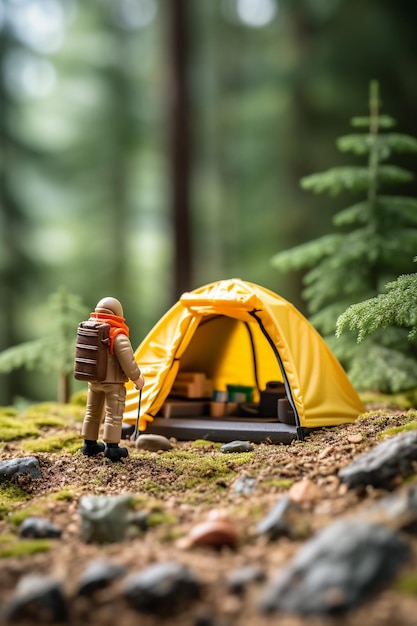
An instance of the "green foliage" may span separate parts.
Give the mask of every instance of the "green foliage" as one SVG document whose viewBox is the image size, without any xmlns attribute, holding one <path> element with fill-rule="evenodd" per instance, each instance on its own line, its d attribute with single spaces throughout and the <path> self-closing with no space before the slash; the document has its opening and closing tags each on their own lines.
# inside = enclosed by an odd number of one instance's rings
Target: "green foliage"
<svg viewBox="0 0 417 626">
<path fill-rule="evenodd" d="M 30 496 L 18 486 L 8 481 L 6 482 L 0 483 L 0 520 L 8 516 L 15 506 L 30 499 Z"/>
<path fill-rule="evenodd" d="M 416 309 L 417 289 L 417 274 L 400 275 L 396 280 L 386 284 L 386 292 L 377 296 L 349 306 L 337 319 L 336 335 L 340 337 L 344 328 L 357 332 L 357 342 L 361 345 L 366 335 L 377 334 L 383 330 L 385 337 L 396 331 L 396 327 L 404 327 L 408 329 L 408 338 L 414 347 L 417 334 L 417 313 Z M 377 372 L 379 372 L 378 387 L 382 390 L 398 391 L 414 387 L 417 380 L 417 362 L 414 351 L 409 348 L 409 355 L 404 348 L 400 353 L 397 343 L 396 349 L 387 354 L 387 349 L 380 345 L 376 345 L 361 351 L 364 355 L 362 362 L 357 358 L 352 373 L 355 377 L 365 376 L 365 380 L 372 373 L 366 367 L 372 366 L 373 377 L 377 379 Z M 384 369 L 388 374 L 396 363 L 395 371 L 391 381 L 382 382 L 382 373 Z M 375 363 L 371 360 L 377 356 Z"/>
<path fill-rule="evenodd" d="M 0 440 L 5 442 L 20 439 L 27 437 L 37 437 L 33 442 L 24 444 L 30 447 L 32 445 L 32 451 L 51 451 L 58 446 L 60 450 L 63 446 L 70 447 L 70 451 L 75 451 L 76 447 L 75 439 L 71 446 L 71 441 L 64 440 L 54 443 L 45 438 L 42 438 L 42 429 L 53 427 L 62 427 L 68 424 L 74 425 L 77 422 L 81 421 L 84 415 L 84 409 L 71 405 L 64 405 L 56 403 L 44 403 L 35 405 L 24 412 L 20 414 L 16 413 L 0 412 Z"/>
<path fill-rule="evenodd" d="M 19 417 L 0 416 L 0 441 L 10 441 L 29 436 L 36 436 L 40 434 L 37 425 L 32 421 L 24 420 Z"/>
<path fill-rule="evenodd" d="M 0 558 L 25 557 L 41 553 L 46 552 L 50 549 L 51 543 L 50 539 L 27 539 L 23 540 L 19 538 L 11 541 L 0 546 Z"/>
<path fill-rule="evenodd" d="M 393 325 L 411 327 L 411 337 L 415 332 L 416 317 L 413 308 L 416 289 L 412 276 L 402 276 L 394 282 L 395 277 L 408 271 L 417 246 L 417 198 L 382 194 L 384 186 L 402 185 L 414 179 L 411 171 L 385 161 L 397 154 L 417 152 L 417 138 L 391 131 L 395 124 L 393 117 L 380 114 L 380 106 L 378 84 L 374 81 L 370 85 L 369 116 L 353 118 L 352 127 L 366 128 L 367 132 L 356 132 L 339 138 L 336 145 L 340 151 L 367 158 L 366 165 L 339 166 L 301 179 L 301 187 L 317 194 L 326 193 L 334 197 L 346 192 L 363 196 L 353 204 L 339 211 L 333 218 L 334 227 L 340 230 L 273 256 L 272 264 L 280 270 L 297 270 L 309 268 L 305 275 L 303 296 L 307 301 L 311 322 L 322 334 L 346 369 L 357 389 L 372 389 L 388 392 L 396 392 L 417 386 L 417 363 L 414 348 L 406 341 L 406 333 L 392 329 L 390 333 L 374 333 L 378 329 Z M 341 334 L 344 325 L 350 330 L 359 329 L 359 341 L 372 332 L 362 346 L 358 346 L 353 332 Z M 374 299 L 388 281 L 388 293 L 380 298 Z M 366 300 L 358 305 L 351 305 L 359 300 Z M 336 324 L 338 341 L 334 336 Z"/>
<path fill-rule="evenodd" d="M 45 321 L 45 330 L 49 333 L 45 337 L 18 345 L 3 351 L 0 355 L 0 372 L 7 373 L 17 368 L 24 367 L 31 369 L 38 368 L 47 373 L 57 371 L 68 373 L 72 372 L 74 349 L 74 328 L 82 315 L 86 312 L 86 308 L 81 304 L 79 297 L 67 293 L 66 289 L 60 289 L 59 291 L 51 295 L 49 299 L 49 307 L 50 315 Z"/>
<path fill-rule="evenodd" d="M 80 437 L 78 433 L 74 432 L 46 437 L 39 439 L 26 441 L 23 443 L 23 447 L 26 452 L 32 453 L 47 452 L 45 453 L 57 452 L 76 453 L 80 448 Z"/>
<path fill-rule="evenodd" d="M 417 333 L 417 311 L 416 307 L 417 297 L 417 274 L 410 274 L 401 276 L 386 285 L 386 292 L 375 297 L 350 306 L 337 320 L 336 333 L 339 337 L 345 327 L 358 331 L 358 342 L 361 342 L 367 333 L 374 333 L 377 329 L 395 325 L 410 328 L 409 338 L 414 339 Z"/>
<path fill-rule="evenodd" d="M 62 378 L 68 378 L 73 369 L 75 329 L 82 315 L 88 310 L 82 305 L 79 297 L 68 293 L 63 288 L 50 296 L 49 301 L 49 310 L 50 314 L 45 321 L 45 330 L 48 334 L 44 337 L 11 347 L 0 353 L 0 373 L 7 373 L 19 368 L 38 369 L 46 373 L 57 373 Z M 68 398 L 64 397 L 59 399 L 65 402 Z"/>
</svg>

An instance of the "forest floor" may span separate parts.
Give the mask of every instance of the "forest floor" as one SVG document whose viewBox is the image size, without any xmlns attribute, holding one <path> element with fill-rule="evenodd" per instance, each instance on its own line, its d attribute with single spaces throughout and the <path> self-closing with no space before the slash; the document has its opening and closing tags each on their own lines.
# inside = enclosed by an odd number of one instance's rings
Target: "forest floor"
<svg viewBox="0 0 417 626">
<path fill-rule="evenodd" d="M 206 441 L 174 442 L 174 448 L 167 452 L 139 451 L 128 441 L 129 457 L 121 463 L 112 463 L 103 457 L 87 458 L 80 453 L 79 427 L 82 414 L 81 408 L 50 404 L 22 415 L 10 415 L 3 418 L 7 428 L 14 421 L 20 435 L 3 437 L 0 418 L 0 462 L 16 457 L 35 456 L 39 461 L 43 478 L 24 481 L 17 485 L 0 484 L 0 606 L 8 601 L 21 577 L 28 573 L 43 574 L 61 579 L 67 597 L 72 598 L 70 623 L 106 626 L 115 623 L 119 626 L 174 624 L 181 626 L 204 624 L 219 626 L 264 626 L 275 623 L 285 626 L 393 626 L 417 625 L 417 594 L 404 592 L 398 580 L 361 606 L 335 618 L 311 618 L 280 613 L 265 615 L 259 611 L 259 600 L 267 582 L 289 562 L 309 536 L 336 519 L 358 514 L 365 506 L 387 495 L 388 490 L 371 488 L 349 489 L 339 481 L 338 470 L 400 429 L 417 427 L 417 411 L 390 407 L 386 405 L 367 405 L 367 412 L 354 423 L 312 432 L 304 442 L 294 442 L 290 445 L 254 444 L 254 452 L 226 454 L 220 452 L 220 445 Z M 173 615 L 138 614 L 121 595 L 118 581 L 92 598 L 76 598 L 77 581 L 88 564 L 99 557 L 126 567 L 128 573 L 137 572 L 153 562 L 175 561 L 189 566 L 203 584 L 201 598 L 182 607 Z M 79 499 L 84 495 L 115 495 L 133 494 L 135 511 L 147 513 L 153 521 L 146 530 L 134 529 L 120 542 L 103 544 L 85 543 L 80 536 Z M 305 527 L 293 536 L 272 540 L 256 534 L 256 528 L 281 496 L 295 493 L 305 516 Z M 231 520 L 239 538 L 236 547 L 190 546 L 186 539 L 190 531 L 213 511 L 219 509 Z M 45 517 L 62 530 L 61 538 L 40 542 L 45 551 L 32 551 L 34 542 L 19 538 L 18 529 L 22 520 L 31 514 Z M 228 573 L 248 565 L 260 567 L 265 580 L 250 583 L 243 595 L 232 593 L 226 584 Z M 409 539 L 413 547 L 413 556 L 399 576 L 408 576 L 417 569 L 417 537 Z M 236 486 L 243 477 L 256 479 L 252 493 L 240 493 Z M 417 479 L 398 477 L 389 489 L 400 489 L 404 482 Z M 299 482 L 308 489 L 296 490 Z"/>
</svg>

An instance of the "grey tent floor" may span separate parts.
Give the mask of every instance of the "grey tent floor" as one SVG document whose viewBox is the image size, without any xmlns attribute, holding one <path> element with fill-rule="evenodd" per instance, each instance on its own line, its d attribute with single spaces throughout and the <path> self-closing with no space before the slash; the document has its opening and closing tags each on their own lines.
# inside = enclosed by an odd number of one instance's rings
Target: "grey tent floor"
<svg viewBox="0 0 417 626">
<path fill-rule="evenodd" d="M 225 420 L 190 418 L 172 418 L 156 417 L 152 423 L 148 424 L 146 434 L 158 434 L 167 437 L 174 437 L 179 440 L 185 440 L 204 439 L 215 442 L 227 442 L 235 440 L 246 440 L 256 443 L 267 442 L 288 444 L 297 439 L 297 430 L 295 425 L 290 425 L 275 421 L 271 422 L 256 420 Z"/>
</svg>

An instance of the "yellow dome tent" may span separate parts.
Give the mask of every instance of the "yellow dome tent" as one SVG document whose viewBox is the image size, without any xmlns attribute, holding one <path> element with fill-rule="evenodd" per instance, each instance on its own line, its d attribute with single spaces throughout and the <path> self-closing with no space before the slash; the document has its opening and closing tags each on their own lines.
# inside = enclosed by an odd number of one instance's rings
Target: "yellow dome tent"
<svg viewBox="0 0 417 626">
<path fill-rule="evenodd" d="M 182 295 L 180 299 L 161 319 L 149 333 L 135 352 L 135 357 L 145 377 L 145 386 L 142 392 L 139 430 L 185 439 L 204 438 L 216 441 L 229 441 L 236 438 L 257 441 L 268 440 L 287 443 L 296 438 L 303 439 L 303 434 L 312 428 L 335 425 L 354 421 L 364 408 L 345 372 L 322 338 L 306 319 L 292 304 L 266 288 L 238 279 L 231 279 L 212 283 Z M 293 414 L 294 424 L 249 417 L 226 419 L 217 419 L 210 417 L 164 416 L 163 408 L 178 376 L 187 372 L 200 372 L 211 382 L 213 390 L 224 391 L 230 385 L 253 387 L 255 402 L 269 381 L 281 381 L 285 386 L 286 395 Z M 140 394 L 128 383 L 124 421 L 133 425 L 136 421 Z"/>
</svg>

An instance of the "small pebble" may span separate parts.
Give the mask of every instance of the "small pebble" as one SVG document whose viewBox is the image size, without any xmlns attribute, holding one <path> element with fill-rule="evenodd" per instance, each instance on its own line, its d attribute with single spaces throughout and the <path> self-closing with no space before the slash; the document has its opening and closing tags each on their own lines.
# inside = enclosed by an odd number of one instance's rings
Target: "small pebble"
<svg viewBox="0 0 417 626">
<path fill-rule="evenodd" d="M 321 460 L 324 459 L 329 456 L 334 452 L 334 446 L 332 445 L 330 446 L 328 446 L 322 450 L 320 452 L 317 456 L 317 459 Z"/>
<path fill-rule="evenodd" d="M 236 528 L 228 516 L 226 512 L 220 509 L 214 509 L 207 515 L 207 520 L 198 524 L 192 528 L 187 537 L 186 547 L 201 545 L 216 547 L 227 546 L 235 548 L 238 542 L 239 538 Z"/>
<path fill-rule="evenodd" d="M 148 529 L 149 513 L 142 511 L 136 512 L 129 514 L 128 519 L 130 525 L 142 531 L 146 531 Z"/>
<path fill-rule="evenodd" d="M 309 479 L 304 479 L 293 484 L 290 488 L 288 492 L 288 496 L 292 501 L 297 503 L 308 502 L 313 502 L 320 499 L 323 495 L 322 491 L 318 485 Z"/>
<path fill-rule="evenodd" d="M 358 433 L 354 434 L 349 434 L 347 438 L 350 443 L 361 443 L 363 439 L 363 437 L 361 433 Z"/>
<path fill-rule="evenodd" d="M 68 608 L 63 593 L 60 582 L 50 577 L 34 574 L 29 574 L 20 579 L 12 597 L 3 608 L 3 617 L 7 623 L 21 622 L 28 624 L 43 623 L 59 623 L 66 622 L 68 618 Z"/>
<path fill-rule="evenodd" d="M 417 531 L 417 485 L 408 485 L 408 486 L 382 499 L 361 511 L 359 515 L 361 519 L 374 523 L 384 524 L 392 529 L 399 530 L 404 530 L 410 534 L 415 535 Z"/>
<path fill-rule="evenodd" d="M 79 511 L 81 519 L 81 538 L 87 543 L 103 543 L 120 541 L 124 538 L 129 522 L 128 514 L 132 501 L 132 495 L 108 496 L 86 496 L 81 497 L 79 503 Z"/>
<path fill-rule="evenodd" d="M 254 492 L 256 487 L 256 478 L 252 477 L 244 476 L 237 478 L 233 486 L 233 492 L 239 494 L 248 495 Z"/>
<path fill-rule="evenodd" d="M 177 608 L 199 598 L 201 589 L 201 584 L 192 571 L 185 565 L 172 561 L 168 561 L 151 565 L 141 571 L 133 573 L 124 581 L 123 594 L 131 606 L 139 611 L 154 613 L 162 613 L 170 615 Z"/>
<path fill-rule="evenodd" d="M 40 468 L 38 460 L 36 457 L 25 457 L 23 458 L 19 458 L 7 460 L 0 464 L 0 482 L 13 479 L 14 477 L 22 475 L 27 475 L 33 478 L 42 478 L 42 474 Z"/>
<path fill-rule="evenodd" d="M 220 451 L 224 453 L 237 453 L 250 452 L 254 450 L 253 445 L 245 441 L 236 440 L 225 444 L 221 446 Z"/>
<path fill-rule="evenodd" d="M 61 529 L 51 523 L 48 519 L 40 517 L 29 517 L 24 520 L 19 529 L 19 535 L 24 538 L 57 538 L 61 537 L 62 533 Z"/>
<path fill-rule="evenodd" d="M 114 580 L 124 575 L 126 571 L 124 567 L 109 562 L 103 559 L 94 559 L 87 567 L 81 575 L 78 585 L 78 595 L 88 595 L 100 589 L 104 588 Z"/>
<path fill-rule="evenodd" d="M 295 522 L 296 518 L 300 513 L 301 509 L 298 504 L 292 501 L 287 497 L 281 497 L 265 518 L 260 521 L 257 527 L 257 535 L 268 535 L 270 539 L 274 539 L 280 536 L 285 535 L 292 536 L 293 531 L 296 526 Z"/>
<path fill-rule="evenodd" d="M 229 572 L 226 578 L 226 583 L 228 588 L 232 593 L 243 594 L 249 584 L 255 582 L 261 581 L 265 579 L 265 572 L 258 567 L 252 566 L 244 566 L 246 567 L 241 567 Z"/>
<path fill-rule="evenodd" d="M 153 434 L 142 434 L 135 440 L 135 446 L 137 449 L 151 451 L 155 452 L 162 451 L 167 451 L 172 449 L 173 447 L 172 443 L 165 437 L 161 435 Z"/>
</svg>

